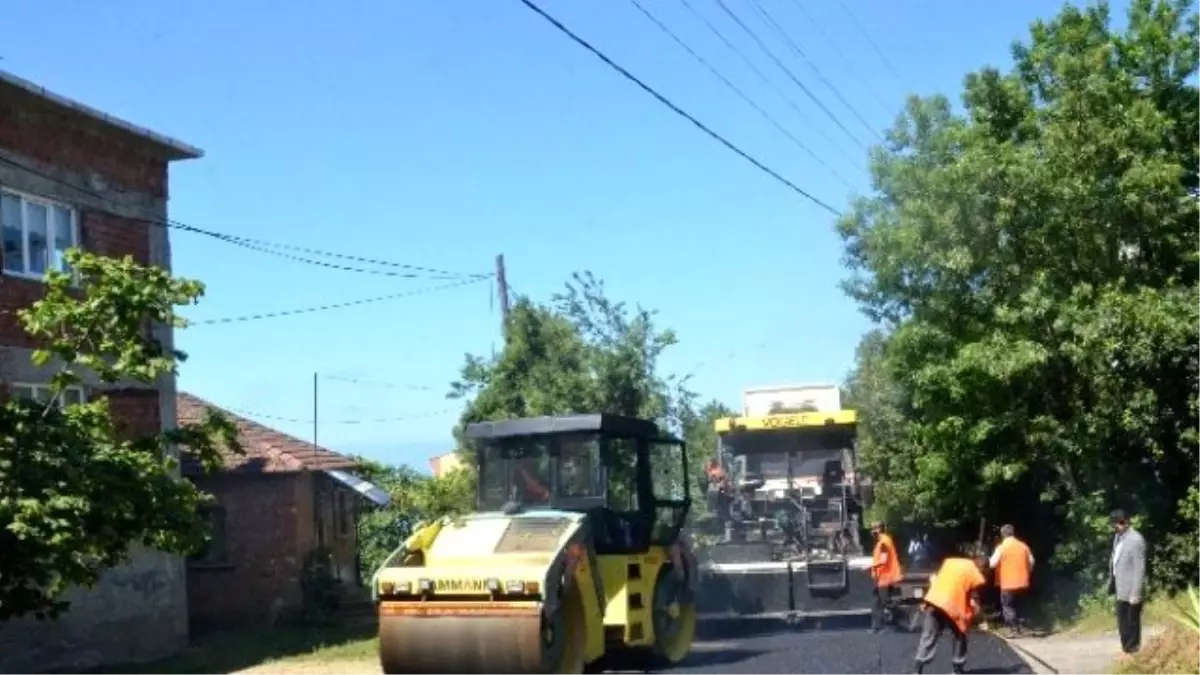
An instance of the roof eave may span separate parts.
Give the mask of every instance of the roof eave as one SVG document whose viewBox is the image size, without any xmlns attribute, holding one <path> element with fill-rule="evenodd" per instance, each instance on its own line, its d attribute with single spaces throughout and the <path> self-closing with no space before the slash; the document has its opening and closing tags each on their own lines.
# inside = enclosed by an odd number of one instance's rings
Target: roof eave
<svg viewBox="0 0 1200 675">
<path fill-rule="evenodd" d="M 187 143 L 121 119 L 82 103 L 50 91 L 41 86 L 6 71 L 0 70 L 0 82 L 16 87 L 44 100 L 92 119 L 134 135 L 153 144 L 163 151 L 163 156 L 169 161 L 175 161 L 200 158 L 204 156 L 204 151 Z"/>
</svg>

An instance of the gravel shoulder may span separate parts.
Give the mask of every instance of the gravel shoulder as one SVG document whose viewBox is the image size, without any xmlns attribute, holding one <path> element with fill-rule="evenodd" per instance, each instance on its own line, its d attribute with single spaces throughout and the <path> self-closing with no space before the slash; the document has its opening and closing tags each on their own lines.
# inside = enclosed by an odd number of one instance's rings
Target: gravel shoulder
<svg viewBox="0 0 1200 675">
<path fill-rule="evenodd" d="M 1060 633 L 1042 637 L 1024 637 L 1007 639 L 1008 644 L 1027 661 L 1035 673 L 1110 673 L 1121 654 L 1118 637 L 1115 631 L 1100 633 Z M 1146 626 L 1143 631 L 1143 644 L 1148 643 L 1163 632 L 1163 626 Z"/>
</svg>

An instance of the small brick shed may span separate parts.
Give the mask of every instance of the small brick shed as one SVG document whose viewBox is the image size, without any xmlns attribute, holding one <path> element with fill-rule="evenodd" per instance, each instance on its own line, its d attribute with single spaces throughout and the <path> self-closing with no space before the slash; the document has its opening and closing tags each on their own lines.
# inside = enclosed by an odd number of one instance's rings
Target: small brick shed
<svg viewBox="0 0 1200 675">
<path fill-rule="evenodd" d="M 291 617 L 302 608 L 301 575 L 311 552 L 322 546 L 330 550 L 335 572 L 349 598 L 365 592 L 357 567 L 357 521 L 364 497 L 338 479 L 357 465 L 350 458 L 246 419 L 182 391 L 177 400 L 179 423 L 199 422 L 209 407 L 224 413 L 237 427 L 244 455 L 228 457 L 220 472 L 204 475 L 195 461 L 183 460 L 182 472 L 217 500 L 209 515 L 214 534 L 206 552 L 188 562 L 187 581 L 189 615 L 193 632 L 228 628 L 272 625 Z"/>
</svg>

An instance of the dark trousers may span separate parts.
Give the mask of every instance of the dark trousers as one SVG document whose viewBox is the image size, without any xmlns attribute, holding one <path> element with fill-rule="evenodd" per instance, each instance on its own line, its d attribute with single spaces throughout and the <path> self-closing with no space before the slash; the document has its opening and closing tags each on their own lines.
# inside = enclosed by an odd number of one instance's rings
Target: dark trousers
<svg viewBox="0 0 1200 675">
<path fill-rule="evenodd" d="M 871 616 L 871 626 L 873 630 L 880 630 L 884 619 L 885 613 L 891 609 L 891 600 L 894 593 L 895 587 L 891 585 L 886 586 L 875 586 L 874 591 L 874 599 Z"/>
<path fill-rule="evenodd" d="M 1130 654 L 1137 652 L 1140 648 L 1141 638 L 1141 623 L 1142 603 L 1135 604 L 1118 600 L 1116 608 L 1119 637 L 1123 651 Z"/>
<path fill-rule="evenodd" d="M 967 655 L 967 635 L 959 630 L 953 621 L 941 609 L 927 605 L 923 612 L 922 631 L 915 659 L 918 668 L 922 668 L 935 658 L 937 644 L 943 632 L 947 630 L 951 632 L 953 641 L 952 654 L 952 662 L 955 672 L 961 672 L 965 663 Z"/>
<path fill-rule="evenodd" d="M 1003 620 L 1006 626 L 1015 630 L 1019 630 L 1020 626 L 1019 624 L 1020 618 L 1018 611 L 1022 603 L 1022 598 L 1024 594 L 1024 589 L 1017 590 L 1000 591 L 1000 598 Z"/>
</svg>

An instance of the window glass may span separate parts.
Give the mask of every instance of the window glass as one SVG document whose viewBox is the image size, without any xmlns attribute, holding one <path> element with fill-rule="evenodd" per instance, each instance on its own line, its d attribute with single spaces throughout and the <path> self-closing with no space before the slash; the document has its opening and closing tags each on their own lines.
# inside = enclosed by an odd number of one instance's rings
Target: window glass
<svg viewBox="0 0 1200 675">
<path fill-rule="evenodd" d="M 596 497 L 603 495 L 603 485 L 601 479 L 601 462 L 600 443 L 596 438 L 584 436 L 564 439 L 559 444 L 559 489 L 562 496 L 570 498 Z"/>
<path fill-rule="evenodd" d="M 50 399 L 52 388 L 47 385 L 19 384 L 13 384 L 8 387 L 11 397 L 29 400 L 43 404 L 47 403 Z M 72 386 L 64 390 L 59 400 L 59 405 L 72 405 L 84 403 L 84 393 L 82 387 Z"/>
<path fill-rule="evenodd" d="M 608 469 L 608 487 L 609 507 L 617 511 L 627 511 L 632 512 L 638 510 L 638 500 L 636 482 L 636 442 L 630 439 L 609 439 L 608 450 L 605 462 Z"/>
<path fill-rule="evenodd" d="M 528 506 L 539 506 L 548 504 L 551 496 L 550 466 L 548 446 L 545 441 L 528 439 L 514 439 L 500 442 L 479 441 L 477 447 L 482 460 L 480 471 L 480 509 L 485 510 L 499 510 L 509 502 L 515 502 Z"/>
<path fill-rule="evenodd" d="M 53 244 L 51 252 L 51 264 L 53 269 L 61 271 L 68 271 L 68 266 L 64 258 L 65 252 L 75 246 L 74 235 L 74 226 L 71 209 L 56 205 L 53 209 Z"/>
<path fill-rule="evenodd" d="M 48 246 L 47 228 L 48 210 L 45 205 L 29 202 L 25 203 L 25 226 L 29 250 L 28 251 L 29 272 L 40 275 L 45 273 L 47 264 Z"/>
<path fill-rule="evenodd" d="M 3 234 L 3 269 L 8 272 L 41 276 L 49 269 L 69 271 L 64 259 L 65 253 L 68 249 L 77 245 L 76 213 L 70 206 L 26 199 L 16 193 L 0 192 L 0 224 Z"/>
<path fill-rule="evenodd" d="M 680 444 L 672 443 L 655 443 L 650 446 L 649 459 L 652 488 L 655 498 L 659 500 L 683 500 L 687 495 L 683 456 L 683 448 Z"/>
<path fill-rule="evenodd" d="M 204 512 L 209 528 L 208 539 L 201 550 L 192 556 L 191 561 L 195 563 L 208 564 L 225 564 L 228 560 L 228 552 L 226 526 L 226 513 L 224 508 L 218 506 L 206 508 Z"/>
<path fill-rule="evenodd" d="M 510 499 L 526 504 L 547 504 L 551 496 L 550 490 L 549 453 L 545 441 L 526 441 L 519 446 L 509 447 L 510 481 Z"/>
<path fill-rule="evenodd" d="M 3 268 L 7 271 L 20 273 L 24 272 L 23 244 L 21 202 L 18 197 L 8 194 L 0 194 L 0 219 L 3 225 Z"/>
<path fill-rule="evenodd" d="M 83 392 L 81 388 L 75 387 L 70 387 L 63 392 L 63 405 L 74 405 L 83 403 Z"/>
</svg>

